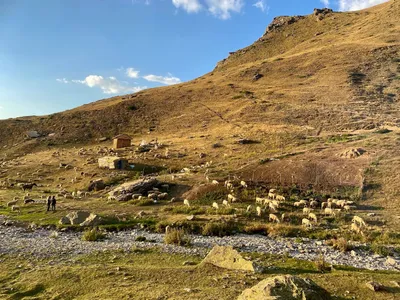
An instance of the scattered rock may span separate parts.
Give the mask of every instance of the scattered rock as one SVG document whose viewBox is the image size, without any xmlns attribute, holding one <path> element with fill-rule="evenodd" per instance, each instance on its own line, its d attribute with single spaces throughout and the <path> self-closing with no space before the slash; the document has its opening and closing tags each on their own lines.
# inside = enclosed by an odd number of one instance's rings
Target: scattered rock
<svg viewBox="0 0 400 300">
<path fill-rule="evenodd" d="M 365 152 L 365 150 L 361 148 L 354 148 L 345 151 L 339 154 L 340 157 L 352 159 L 356 158 L 364 154 Z"/>
<path fill-rule="evenodd" d="M 71 223 L 70 219 L 65 216 L 63 217 L 59 220 L 59 224 L 64 225 L 70 225 Z"/>
<path fill-rule="evenodd" d="M 383 287 L 380 283 L 372 281 L 366 283 L 366 287 L 375 292 L 380 291 L 381 291 Z"/>
<path fill-rule="evenodd" d="M 331 299 L 330 294 L 324 289 L 315 284 L 311 279 L 304 279 L 289 275 L 284 275 L 266 279 L 249 289 L 244 290 L 241 295 L 236 299 L 241 300 L 257 300 L 261 299 L 266 300 L 273 300 L 277 299 L 288 300 L 318 300 Z"/>
<path fill-rule="evenodd" d="M 316 16 L 318 21 L 319 21 L 323 20 L 326 16 L 334 12 L 332 11 L 334 10 L 327 8 L 319 9 L 315 8 L 313 13 L 314 15 L 315 16 Z"/>
<path fill-rule="evenodd" d="M 300 20 L 306 18 L 303 16 L 277 16 L 279 17 L 275 17 L 271 23 L 268 26 L 265 33 L 264 32 L 264 36 L 271 32 L 276 30 L 280 28 L 294 23 Z"/>
<path fill-rule="evenodd" d="M 90 183 L 89 188 L 88 186 L 88 191 L 97 191 L 104 190 L 106 186 L 103 180 L 99 179 L 97 180 L 96 180 Z"/>
<path fill-rule="evenodd" d="M 264 76 L 261 74 L 257 73 L 253 76 L 252 81 L 256 81 L 262 78 Z"/>
<path fill-rule="evenodd" d="M 103 142 L 108 140 L 108 137 L 101 137 L 103 138 L 99 138 L 99 142 Z"/>
<path fill-rule="evenodd" d="M 66 221 L 65 217 L 66 218 L 69 220 L 69 224 L 74 225 L 78 225 L 84 222 L 90 215 L 90 213 L 85 211 L 75 211 L 77 212 L 73 212 L 64 217 L 60 220 L 60 225 L 62 220 Z"/>
<path fill-rule="evenodd" d="M 392 257 L 388 256 L 390 257 L 387 257 L 386 264 L 393 266 L 396 266 L 397 265 L 397 261 Z"/>
<path fill-rule="evenodd" d="M 203 263 L 208 263 L 222 268 L 234 270 L 239 270 L 250 271 L 256 273 L 262 273 L 262 267 L 258 266 L 253 262 L 245 259 L 240 255 L 238 251 L 234 250 L 232 246 L 220 246 L 216 245 L 208 254 L 202 262 Z"/>
<path fill-rule="evenodd" d="M 86 220 L 81 223 L 80 222 L 80 226 L 96 226 L 100 224 L 101 223 L 101 219 L 98 215 L 91 213 L 86 219 Z"/>
</svg>

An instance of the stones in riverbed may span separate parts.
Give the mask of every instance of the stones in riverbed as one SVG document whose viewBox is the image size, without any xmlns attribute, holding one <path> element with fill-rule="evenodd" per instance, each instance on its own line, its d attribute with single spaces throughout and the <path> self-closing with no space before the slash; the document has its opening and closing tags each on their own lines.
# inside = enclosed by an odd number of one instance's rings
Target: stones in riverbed
<svg viewBox="0 0 400 300">
<path fill-rule="evenodd" d="M 262 273 L 262 267 L 257 265 L 253 262 L 243 258 L 238 251 L 234 250 L 232 246 L 218 246 L 216 245 L 208 254 L 202 262 L 202 264 L 208 263 L 216 266 L 222 268 L 234 270 L 239 270 L 248 271 L 256 273 Z"/>
<path fill-rule="evenodd" d="M 94 226 L 99 225 L 101 221 L 100 217 L 95 214 L 84 211 L 76 211 L 78 212 L 73 212 L 61 218 L 59 222 L 62 225 L 71 225 L 90 226 Z"/>
<path fill-rule="evenodd" d="M 258 283 L 258 284 L 251 288 L 244 290 L 237 300 L 257 300 L 261 299 L 266 300 L 280 299 L 291 300 L 320 300 L 331 299 L 330 294 L 324 289 L 320 287 L 311 280 L 309 279 L 304 279 L 294 276 L 286 275 L 284 276 L 277 276 L 272 278 L 268 278 Z"/>
</svg>

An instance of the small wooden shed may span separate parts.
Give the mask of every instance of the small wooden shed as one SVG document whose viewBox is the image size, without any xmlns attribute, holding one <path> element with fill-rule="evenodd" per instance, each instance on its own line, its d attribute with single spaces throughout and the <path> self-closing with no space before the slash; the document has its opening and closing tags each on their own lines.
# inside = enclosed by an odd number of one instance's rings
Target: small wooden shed
<svg viewBox="0 0 400 300">
<path fill-rule="evenodd" d="M 113 138 L 113 148 L 115 149 L 129 147 L 131 146 L 131 142 L 132 138 L 129 136 L 125 134 L 121 134 L 116 136 Z"/>
</svg>

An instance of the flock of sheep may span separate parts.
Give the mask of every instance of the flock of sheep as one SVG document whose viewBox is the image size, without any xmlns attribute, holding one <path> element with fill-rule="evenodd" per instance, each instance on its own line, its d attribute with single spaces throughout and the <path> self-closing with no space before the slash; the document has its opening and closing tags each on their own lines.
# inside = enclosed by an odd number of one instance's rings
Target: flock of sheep
<svg viewBox="0 0 400 300">
<path fill-rule="evenodd" d="M 255 212 L 258 217 L 261 217 L 267 213 L 269 222 L 280 223 L 290 221 L 287 215 L 282 210 L 283 205 L 290 206 L 292 207 L 292 211 L 298 209 L 300 210 L 303 216 L 300 224 L 307 229 L 311 229 L 318 224 L 319 219 L 319 215 L 332 217 L 336 218 L 342 212 L 347 213 L 357 208 L 354 201 L 334 199 L 330 198 L 322 202 L 314 199 L 304 200 L 293 202 L 286 201 L 285 196 L 278 194 L 276 189 L 270 189 L 266 197 L 255 197 Z M 228 180 L 223 184 L 229 192 L 226 200 L 221 201 L 224 207 L 231 207 L 231 204 L 238 202 L 238 197 L 235 193 L 235 187 L 246 189 L 249 185 L 244 181 L 236 182 Z M 355 233 L 363 235 L 363 229 L 367 227 L 366 223 L 360 216 L 354 216 L 352 220 L 351 229 Z M 216 202 L 212 202 L 212 208 L 218 210 L 221 206 Z M 246 211 L 248 213 L 254 212 L 253 205 L 248 205 Z M 188 199 L 185 199 L 183 204 L 188 207 L 190 207 L 190 203 Z M 219 185 L 219 181 L 213 180 L 210 184 Z M 281 216 L 277 215 L 281 209 Z"/>
</svg>

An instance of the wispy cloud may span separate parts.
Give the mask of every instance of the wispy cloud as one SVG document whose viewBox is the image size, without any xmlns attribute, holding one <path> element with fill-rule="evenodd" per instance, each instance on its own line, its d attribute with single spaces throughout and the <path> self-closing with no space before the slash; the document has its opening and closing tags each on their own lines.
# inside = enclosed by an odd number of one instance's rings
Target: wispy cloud
<svg viewBox="0 0 400 300">
<path fill-rule="evenodd" d="M 320 0 L 320 1 L 325 7 L 329 7 L 330 5 L 330 1 L 328 0 Z"/>
<path fill-rule="evenodd" d="M 240 13 L 244 5 L 244 0 L 205 0 L 206 3 L 208 7 L 208 11 L 215 16 L 224 20 L 229 19 L 231 16 L 231 12 Z"/>
<path fill-rule="evenodd" d="M 253 4 L 253 6 L 259 9 L 263 12 L 269 11 L 268 10 L 269 8 L 268 7 L 265 0 L 259 0 Z"/>
<path fill-rule="evenodd" d="M 130 78 L 138 78 L 139 76 L 139 71 L 134 69 L 135 68 L 127 68 L 126 71 L 126 75 Z"/>
<path fill-rule="evenodd" d="M 4 109 L 4 107 L 2 106 L 0 106 L 0 109 Z"/>
<path fill-rule="evenodd" d="M 199 0 L 172 0 L 172 3 L 176 8 L 185 10 L 188 13 L 197 13 L 203 10 L 206 10 L 214 16 L 224 20 L 231 18 L 231 13 L 240 13 L 245 4 L 245 0 L 202 0 L 202 2 Z M 260 2 L 264 2 L 264 0 L 260 0 Z"/>
<path fill-rule="evenodd" d="M 344 11 L 351 11 L 364 9 L 369 7 L 383 3 L 389 1 L 387 0 L 339 0 L 339 10 Z"/>
<path fill-rule="evenodd" d="M 170 75 L 163 77 L 165 76 L 149 75 L 143 76 L 144 79 L 151 82 L 156 82 L 161 83 L 167 85 L 171 85 L 180 83 L 181 81 L 180 79 L 169 74 Z"/>
<path fill-rule="evenodd" d="M 112 94 L 133 93 L 148 88 L 145 86 L 130 86 L 126 83 L 122 83 L 118 81 L 116 77 L 110 76 L 112 77 L 105 77 L 98 75 L 89 75 L 83 80 L 77 80 L 75 79 L 70 81 L 65 78 L 59 79 L 55 79 L 61 83 L 70 83 L 70 82 L 78 84 L 82 84 L 92 88 L 96 87 L 102 90 L 104 94 Z"/>
<path fill-rule="evenodd" d="M 199 12 L 203 8 L 199 1 L 197 0 L 172 0 L 173 5 L 177 8 L 180 9 L 180 8 L 184 10 L 189 13 L 195 13 Z"/>
</svg>

